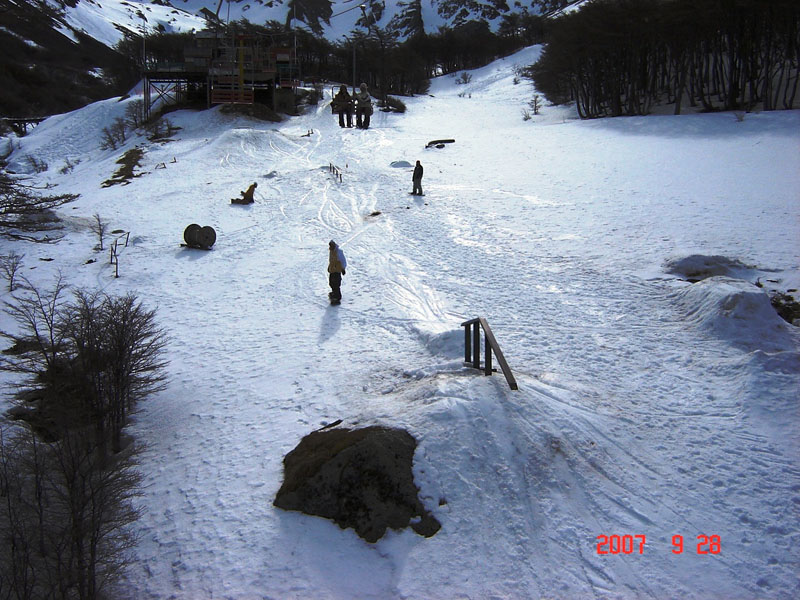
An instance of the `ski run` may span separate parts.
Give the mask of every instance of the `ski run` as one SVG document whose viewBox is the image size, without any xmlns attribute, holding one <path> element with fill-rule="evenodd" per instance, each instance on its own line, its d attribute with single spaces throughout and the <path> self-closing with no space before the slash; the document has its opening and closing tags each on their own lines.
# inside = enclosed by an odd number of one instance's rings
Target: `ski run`
<svg viewBox="0 0 800 600">
<path fill-rule="evenodd" d="M 459 85 L 453 75 L 433 80 L 429 95 L 405 98 L 406 114 L 375 112 L 370 129 L 341 129 L 330 109 L 332 83 L 320 104 L 278 124 L 211 111 L 177 111 L 166 116 L 179 129 L 167 143 L 135 135 L 116 151 L 100 149 L 102 131 L 138 97 L 109 99 L 45 121 L 25 137 L 1 142 L 16 145 L 8 168 L 79 199 L 59 209 L 67 237 L 55 246 L 2 240 L 1 254 L 24 253 L 23 275 L 46 290 L 60 272 L 72 286 L 114 294 L 135 293 L 169 334 L 169 387 L 143 403 L 127 429 L 142 446 L 139 542 L 116 597 L 144 599 L 534 599 L 613 598 L 739 599 L 800 597 L 798 419 L 800 335 L 771 308 L 766 290 L 800 289 L 800 111 L 578 120 L 572 108 L 547 106 L 526 122 L 521 116 L 534 92 L 529 82 L 514 83 L 514 68 L 535 62 L 536 46 L 472 72 L 472 81 Z M 443 528 L 428 540 L 408 530 L 390 531 L 374 545 L 326 520 L 273 508 L 285 455 L 308 433 L 338 419 L 348 428 L 376 424 L 406 428 L 418 441 L 413 470 L 421 498 Z M 512 392 L 500 372 L 491 377 L 464 366 L 464 320 L 486 317 L 520 385 Z M 89 228 L 95 214 L 131 236 L 119 251 L 119 278 Z M 341 306 L 329 305 L 326 266 L 331 238 L 347 253 Z M 145 153 L 129 184 L 103 187 L 124 151 L 139 145 Z M 213 227 L 218 237 L 210 252 L 181 247 L 183 231 L 191 223 Z M 410 196 L 413 164 L 424 165 L 423 197 Z M 229 201 L 257 181 L 253 205 L 232 205 Z M 44 174 L 30 171 L 28 154 L 50 165 Z M 454 139 L 442 148 L 425 146 L 435 139 Z M 687 282 L 697 271 L 713 277 Z"/>
</svg>

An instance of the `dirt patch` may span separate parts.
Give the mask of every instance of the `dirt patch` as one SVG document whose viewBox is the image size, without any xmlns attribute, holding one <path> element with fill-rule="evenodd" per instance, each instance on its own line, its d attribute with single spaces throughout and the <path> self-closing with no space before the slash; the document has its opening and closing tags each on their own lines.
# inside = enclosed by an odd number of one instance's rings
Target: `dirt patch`
<svg viewBox="0 0 800 600">
<path fill-rule="evenodd" d="M 103 182 L 102 187 L 109 187 L 113 185 L 120 184 L 125 185 L 129 184 L 131 179 L 135 177 L 141 176 L 141 174 L 135 174 L 134 169 L 141 166 L 140 162 L 144 155 L 144 151 L 140 148 L 134 148 L 129 150 L 115 163 L 122 166 L 113 174 L 112 178 Z"/>
<path fill-rule="evenodd" d="M 331 519 L 342 528 L 352 527 L 360 537 L 373 544 L 383 536 L 387 528 L 399 529 L 411 526 L 414 531 L 426 537 L 434 535 L 441 527 L 437 520 L 427 512 L 417 495 L 419 491 L 413 481 L 412 464 L 416 441 L 407 431 L 376 426 L 353 430 L 347 429 L 333 429 L 316 431 L 305 437 L 284 459 L 284 481 L 274 501 L 276 507 Z"/>
<path fill-rule="evenodd" d="M 673 274 L 693 283 L 715 276 L 722 276 L 745 279 L 749 279 L 755 268 L 738 260 L 718 255 L 709 256 L 703 255 L 692 255 L 683 258 L 667 261 L 665 269 L 667 273 Z"/>
<path fill-rule="evenodd" d="M 222 114 L 233 115 L 242 115 L 265 121 L 274 122 L 279 122 L 283 121 L 283 117 L 264 104 L 255 103 L 250 105 L 230 104 L 223 105 L 220 111 Z"/>
</svg>

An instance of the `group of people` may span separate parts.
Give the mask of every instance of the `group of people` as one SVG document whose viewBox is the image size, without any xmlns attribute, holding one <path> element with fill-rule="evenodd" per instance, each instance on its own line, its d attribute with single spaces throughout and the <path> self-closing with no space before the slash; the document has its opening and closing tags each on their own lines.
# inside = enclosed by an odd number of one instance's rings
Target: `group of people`
<svg viewBox="0 0 800 600">
<path fill-rule="evenodd" d="M 332 100 L 332 109 L 334 113 L 339 115 L 339 127 L 352 127 L 353 112 L 355 107 L 356 127 L 365 129 L 369 127 L 372 110 L 372 103 L 366 83 L 362 83 L 357 91 L 352 96 L 348 93 L 346 85 L 341 85 L 339 91 Z M 332 304 L 339 304 L 342 298 L 341 291 L 342 278 L 345 274 L 347 262 L 342 249 L 332 239 L 329 243 L 329 253 L 328 270 L 330 290 L 329 297 Z M 418 159 L 412 175 L 413 195 L 423 195 L 421 184 L 423 173 L 423 167 Z"/>
<path fill-rule="evenodd" d="M 329 260 L 328 264 L 329 284 L 331 288 L 329 295 L 332 304 L 339 305 L 342 298 L 341 289 L 342 277 L 345 275 L 347 263 L 344 253 L 334 240 L 329 241 Z M 415 195 L 423 195 L 421 184 L 423 173 L 423 167 L 418 159 L 412 176 L 413 190 L 411 193 Z"/>
<path fill-rule="evenodd" d="M 332 110 L 339 115 L 339 123 L 340 127 L 352 127 L 353 113 L 355 108 L 356 122 L 356 128 L 369 129 L 370 120 L 373 110 L 371 98 L 365 83 L 363 83 L 359 86 L 359 90 L 354 92 L 352 96 L 349 94 L 345 85 L 341 85 L 339 91 L 334 97 L 332 101 Z"/>
</svg>

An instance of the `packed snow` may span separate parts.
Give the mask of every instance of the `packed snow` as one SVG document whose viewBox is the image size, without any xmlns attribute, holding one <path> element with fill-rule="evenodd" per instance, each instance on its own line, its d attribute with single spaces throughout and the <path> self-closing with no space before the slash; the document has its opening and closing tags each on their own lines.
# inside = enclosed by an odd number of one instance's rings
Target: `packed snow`
<svg viewBox="0 0 800 600">
<path fill-rule="evenodd" d="M 800 288 L 800 112 L 659 116 L 578 121 L 572 108 L 545 106 L 527 122 L 521 116 L 534 92 L 529 83 L 514 84 L 514 67 L 535 61 L 540 48 L 532 48 L 473 72 L 468 85 L 449 75 L 433 81 L 429 95 L 406 99 L 407 114 L 375 113 L 369 130 L 340 129 L 329 107 L 331 88 L 319 105 L 277 125 L 210 111 L 169 113 L 169 121 L 181 128 L 168 143 L 132 138 L 118 151 L 100 150 L 101 133 L 133 100 L 112 99 L 49 119 L 18 141 L 8 168 L 24 174 L 31 154 L 50 167 L 30 180 L 82 196 L 62 209 L 66 238 L 54 246 L 0 240 L 0 251 L 24 253 L 24 275 L 41 287 L 51 286 L 59 272 L 73 285 L 116 294 L 135 292 L 169 333 L 169 387 L 143 404 L 128 429 L 143 446 L 140 541 L 117 598 L 413 599 L 560 598 L 794 598 L 800 596 L 798 424 L 799 330 L 777 318 L 759 281 L 782 291 Z M 272 507 L 282 476 L 282 459 L 306 434 L 338 419 L 350 427 L 375 424 L 407 428 L 418 440 L 414 471 L 421 498 L 443 528 L 429 540 L 404 529 L 371 544 L 326 520 Z M 491 377 L 463 366 L 463 321 L 486 316 L 520 386 L 513 392 L 499 373 Z M 95 213 L 131 235 L 116 276 L 88 227 Z M 348 259 L 341 306 L 329 306 L 326 267 L 330 238 L 340 243 Z M 129 184 L 102 188 L 126 148 L 143 147 L 143 164 Z M 214 226 L 218 239 L 210 252 L 181 247 L 183 230 L 191 223 Z M 411 169 L 418 159 L 424 167 L 423 197 L 411 196 Z M 252 206 L 230 204 L 252 181 L 259 183 Z M 691 284 L 687 272 L 699 264 L 710 271 Z M 428 140 L 453 138 L 444 148 L 425 148 Z M 59 173 L 68 158 L 73 171 Z"/>
</svg>

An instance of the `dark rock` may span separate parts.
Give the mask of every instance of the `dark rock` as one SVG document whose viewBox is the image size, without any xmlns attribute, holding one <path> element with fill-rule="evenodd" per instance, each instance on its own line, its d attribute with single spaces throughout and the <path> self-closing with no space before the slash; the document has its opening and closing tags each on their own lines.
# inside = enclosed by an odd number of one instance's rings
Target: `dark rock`
<svg viewBox="0 0 800 600">
<path fill-rule="evenodd" d="M 382 537 L 388 527 L 395 529 L 411 526 L 415 532 L 427 537 L 434 535 L 440 528 L 438 521 L 426 511 L 418 496 L 418 490 L 413 480 L 412 465 L 416 441 L 407 431 L 374 426 L 355 430 L 343 429 L 327 429 L 314 432 L 305 437 L 284 459 L 284 481 L 274 501 L 276 507 L 331 519 L 343 528 L 352 527 L 363 539 L 373 543 Z"/>
<path fill-rule="evenodd" d="M 770 302 L 780 316 L 786 321 L 791 324 L 796 325 L 800 324 L 800 303 L 791 295 L 775 291 L 770 294 Z"/>
</svg>

